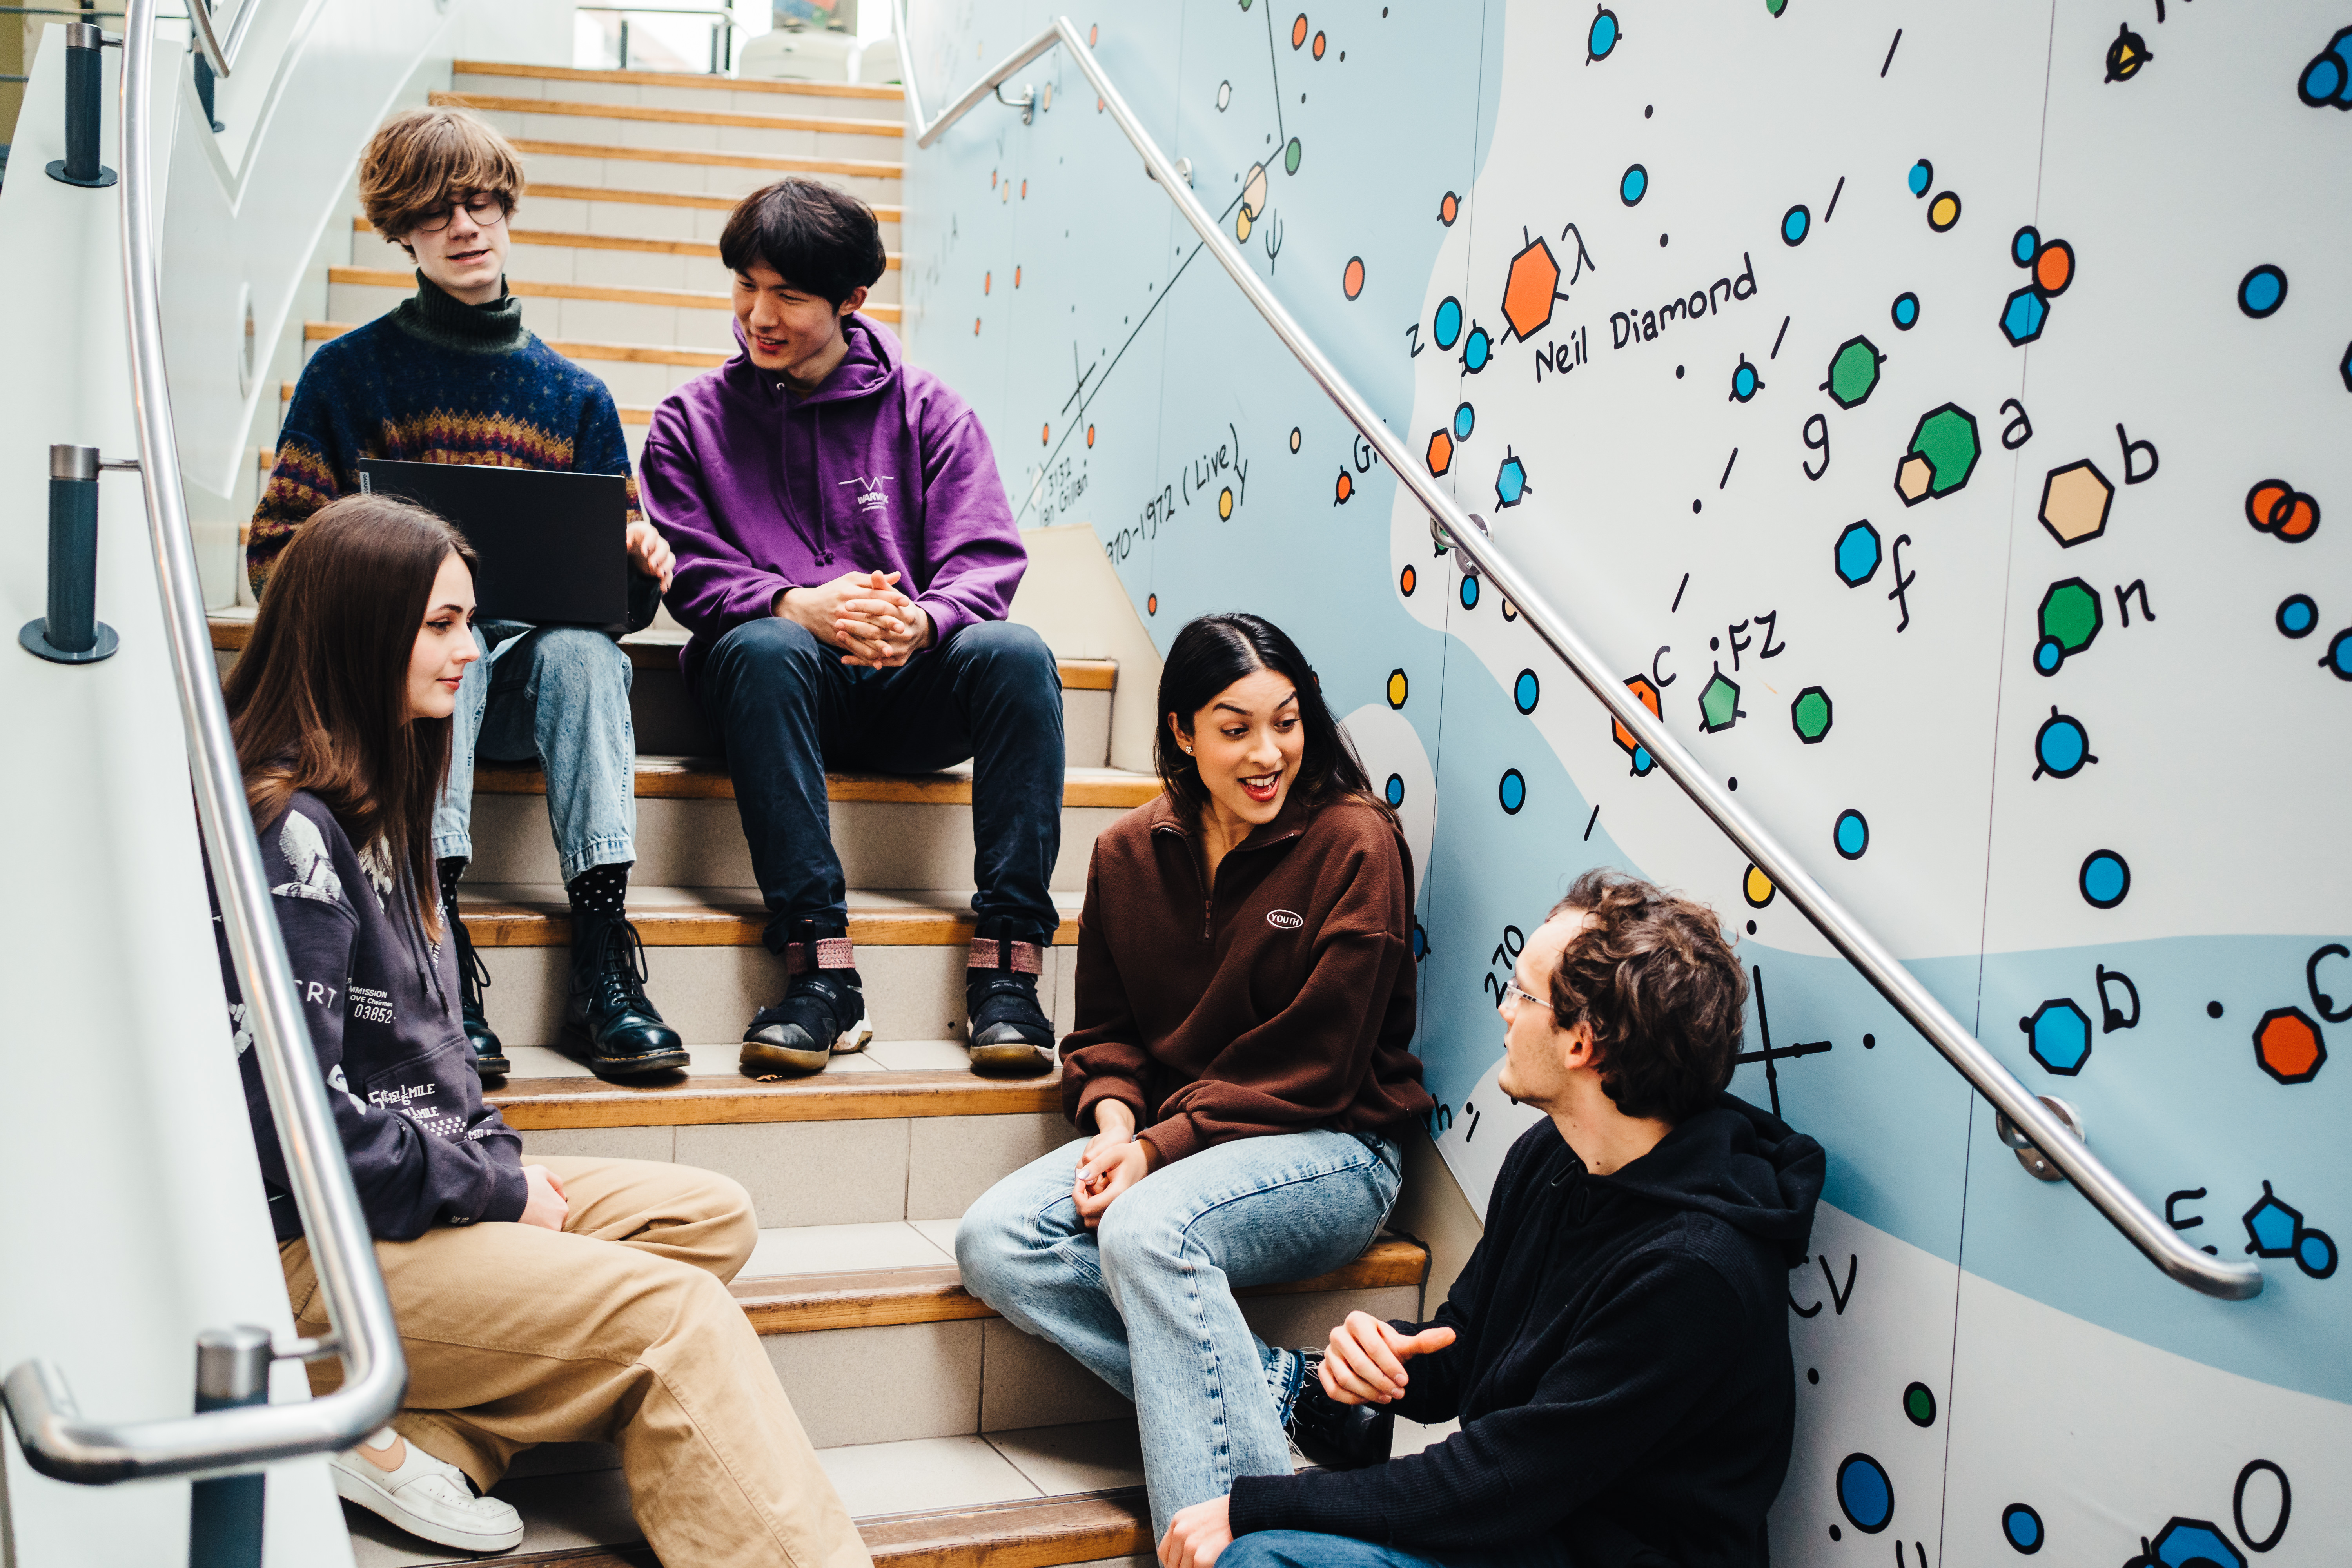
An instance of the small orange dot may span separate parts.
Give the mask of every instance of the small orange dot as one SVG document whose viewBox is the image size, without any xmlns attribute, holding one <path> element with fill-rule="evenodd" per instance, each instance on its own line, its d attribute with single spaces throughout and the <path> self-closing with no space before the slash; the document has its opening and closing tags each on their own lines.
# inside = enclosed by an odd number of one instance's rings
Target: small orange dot
<svg viewBox="0 0 2352 1568">
<path fill-rule="evenodd" d="M 1148 614 L 1156 616 L 1158 605 L 1156 593 L 1148 595 L 1147 604 Z"/>
<path fill-rule="evenodd" d="M 1026 191 L 1027 183 L 1024 177 L 1021 184 L 1020 191 L 1021 198 L 1025 200 L 1027 192 Z"/>
<path fill-rule="evenodd" d="M 2034 274 L 2036 281 L 2044 291 L 2054 294 L 2063 290 L 2071 279 L 2072 257 L 2070 251 L 2063 246 L 2053 245 L 2044 248 L 2034 262 Z"/>
<path fill-rule="evenodd" d="M 1339 474 L 1335 488 L 1336 501 L 1345 503 L 1352 495 L 1352 478 L 1343 469 Z"/>
<path fill-rule="evenodd" d="M 992 271 L 984 271 L 983 281 L 983 294 L 986 295 L 992 292 Z"/>
<path fill-rule="evenodd" d="M 996 171 L 992 170 L 990 183 L 992 188 L 996 188 L 998 182 L 998 174 Z"/>
<path fill-rule="evenodd" d="M 1326 50 L 1326 35 L 1319 31 L 1315 34 L 1311 51 L 1313 58 L 1318 60 L 1324 57 Z"/>
<path fill-rule="evenodd" d="M 1293 47 L 1297 48 L 1304 45 L 1307 33 L 1307 21 L 1303 12 L 1296 18 L 1292 31 Z"/>
<path fill-rule="evenodd" d="M 1017 289 L 1021 285 L 1022 268 L 1016 266 L 1013 280 L 1013 285 Z"/>
<path fill-rule="evenodd" d="M 1090 26 L 1088 39 L 1089 47 L 1094 47 L 1098 43 L 1099 28 L 1099 23 Z"/>
<path fill-rule="evenodd" d="M 1359 257 L 1349 259 L 1343 273 L 1343 290 L 1346 298 L 1352 300 L 1360 296 L 1365 283 L 1365 269 L 1363 260 Z"/>
<path fill-rule="evenodd" d="M 1402 569 L 1400 577 L 1400 586 L 1402 594 L 1409 596 L 1413 593 L 1417 584 L 1417 574 L 1414 567 L 1409 564 Z"/>
<path fill-rule="evenodd" d="M 1103 112 L 1105 108 L 1105 100 L 1099 97 L 1097 99 L 1097 113 Z"/>
<path fill-rule="evenodd" d="M 1087 427 L 1086 439 L 1087 446 L 1091 449 L 1095 442 L 1096 430 L 1094 425 L 1090 424 Z"/>
<path fill-rule="evenodd" d="M 1041 426 L 1041 446 L 1050 443 L 1050 423 Z"/>
<path fill-rule="evenodd" d="M 1449 192 L 1442 198 L 1440 215 L 1442 223 L 1450 226 L 1454 222 L 1458 215 L 1458 199 L 1454 193 Z"/>
<path fill-rule="evenodd" d="M 975 318 L 974 331 L 975 335 L 979 335 L 982 329 L 982 323 L 981 319 Z"/>
</svg>

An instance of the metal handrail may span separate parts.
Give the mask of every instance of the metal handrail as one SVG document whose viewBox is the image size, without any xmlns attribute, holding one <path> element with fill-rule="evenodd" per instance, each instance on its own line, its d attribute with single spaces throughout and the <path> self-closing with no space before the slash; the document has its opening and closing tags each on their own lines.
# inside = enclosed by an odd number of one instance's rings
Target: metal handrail
<svg viewBox="0 0 2352 1568">
<path fill-rule="evenodd" d="M 218 680 L 181 480 L 163 358 L 152 132 L 156 0 L 131 0 L 121 76 L 121 238 L 132 387 L 150 533 L 203 833 L 228 943 L 247 1005 L 258 1064 L 333 1334 L 281 1347 L 280 1357 L 341 1356 L 346 1378 L 340 1391 L 302 1403 L 247 1406 L 133 1424 L 82 1420 L 60 1369 L 45 1360 L 19 1363 L 0 1391 L 29 1465 L 47 1477 L 88 1485 L 171 1476 L 212 1476 L 294 1457 L 350 1448 L 397 1410 L 408 1378 L 394 1321 L 275 916 Z"/>
<path fill-rule="evenodd" d="M 1488 578 L 1544 642 L 1700 808 L 1894 1007 L 2119 1231 L 2167 1276 L 2208 1296 L 2245 1300 L 2261 1293 L 2263 1275 L 2252 1262 L 2221 1260 L 2189 1245 L 2097 1158 L 1969 1031 L 1694 758 L 1677 738 L 1609 669 L 1591 646 L 1491 538 L 1484 520 L 1461 509 L 1433 479 L 1265 286 L 1129 106 L 1067 16 L 1020 47 L 932 122 L 922 120 L 905 28 L 904 0 L 894 0 L 908 103 L 916 117 L 919 147 L 929 144 L 1025 64 L 1059 44 L 1079 67 L 1159 185 L 1285 345 L 1431 516 L 1432 533 Z"/>
</svg>

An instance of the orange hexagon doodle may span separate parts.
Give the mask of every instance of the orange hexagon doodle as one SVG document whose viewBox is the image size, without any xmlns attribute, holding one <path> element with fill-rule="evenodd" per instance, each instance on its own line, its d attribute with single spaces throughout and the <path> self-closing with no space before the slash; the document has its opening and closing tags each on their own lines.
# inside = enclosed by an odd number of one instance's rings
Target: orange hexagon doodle
<svg viewBox="0 0 2352 1568">
<path fill-rule="evenodd" d="M 2319 1026 L 2296 1006 L 2266 1011 L 2253 1032 L 2253 1043 L 2258 1064 L 2264 1072 L 2282 1084 L 2299 1084 L 2314 1079 L 2327 1058 Z"/>
<path fill-rule="evenodd" d="M 1659 691 L 1647 677 L 1636 676 L 1626 680 L 1625 685 L 1655 717 L 1661 713 L 1661 702 Z M 1612 731 L 1615 742 L 1631 756 L 1641 749 L 1640 742 L 1622 723 L 1612 720 Z"/>
<path fill-rule="evenodd" d="M 2106 525 L 2114 488 L 2092 461 L 2084 459 L 2048 471 L 2038 517 L 2045 530 L 2064 548 L 2098 538 Z"/>
<path fill-rule="evenodd" d="M 1514 257 L 1509 266 L 1502 310 L 1514 332 L 1524 341 L 1549 325 L 1561 272 L 1544 237 L 1537 237 Z"/>
<path fill-rule="evenodd" d="M 1448 431 L 1442 427 L 1432 434 L 1427 450 L 1427 463 L 1432 475 L 1443 476 L 1449 469 L 1454 449 L 1453 440 Z"/>
</svg>

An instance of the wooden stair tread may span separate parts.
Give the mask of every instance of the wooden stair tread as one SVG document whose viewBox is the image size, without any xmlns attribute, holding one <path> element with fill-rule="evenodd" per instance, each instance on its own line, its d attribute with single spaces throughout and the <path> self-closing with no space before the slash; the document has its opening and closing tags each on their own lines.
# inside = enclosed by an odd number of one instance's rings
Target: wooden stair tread
<svg viewBox="0 0 2352 1568">
<path fill-rule="evenodd" d="M 660 344 L 633 344 L 541 339 L 551 351 L 572 359 L 659 363 L 705 368 L 717 367 L 732 356 L 732 351 L 690 348 Z M 362 322 L 308 321 L 303 327 L 305 342 L 327 342 L 358 329 Z"/>
<path fill-rule="evenodd" d="M 951 772 L 928 774 L 828 773 L 828 797 L 831 801 L 933 805 L 970 805 L 973 789 L 970 773 Z M 635 796 L 640 799 L 734 799 L 734 786 L 723 763 L 715 759 L 639 754 L 635 759 Z M 1156 798 L 1162 791 L 1157 777 L 1109 767 L 1066 769 L 1063 806 L 1130 809 Z M 476 767 L 476 795 L 544 795 L 545 776 L 537 767 L 483 763 Z"/>
<path fill-rule="evenodd" d="M 627 914 L 646 947 L 759 947 L 770 913 L 752 890 L 632 887 L 627 900 Z M 472 942 L 480 948 L 563 947 L 571 941 L 569 904 L 563 888 L 461 884 L 460 913 Z M 882 905 L 870 895 L 850 895 L 848 935 L 855 943 L 869 946 L 957 946 L 971 941 L 977 921 L 966 900 L 955 893 L 896 897 Z M 1075 915 L 1064 915 L 1052 944 L 1075 945 L 1079 927 Z"/>
<path fill-rule="evenodd" d="M 516 228 L 509 230 L 510 242 L 519 245 L 681 255 L 718 259 L 721 254 L 718 243 L 678 238 L 618 236 L 536 229 Z M 352 229 L 356 235 L 373 235 L 376 230 L 364 216 L 353 215 Z M 886 270 L 901 270 L 902 253 L 886 250 Z"/>
<path fill-rule="evenodd" d="M 640 205 L 677 206 L 710 211 L 731 211 L 742 200 L 739 196 L 697 193 L 659 191 L 551 183 L 532 183 L 523 194 L 527 201 L 530 196 Z M 903 206 L 870 203 L 879 223 L 902 223 Z"/>
<path fill-rule="evenodd" d="M 680 1075 L 667 1082 L 619 1085 L 585 1078 L 512 1079 L 483 1094 L 518 1131 L 615 1127 L 736 1124 L 1061 1112 L 1059 1068 L 1028 1080 L 988 1079 L 960 1069 L 824 1072 L 803 1079 L 768 1081 Z"/>
<path fill-rule="evenodd" d="M 557 156 L 754 169 L 784 173 L 830 174 L 894 180 L 903 178 L 904 163 L 891 161 L 642 147 L 518 137 L 509 139 L 510 144 L 526 156 Z"/>
<path fill-rule="evenodd" d="M 452 62 L 452 75 L 687 88 L 713 90 L 877 100 L 903 101 L 904 90 L 899 85 L 744 79 L 698 74 L 587 68 L 461 59 Z"/>
<path fill-rule="evenodd" d="M 517 297 L 595 300 L 733 312 L 731 294 L 714 291 L 670 289 L 621 285 L 584 284 L 509 279 L 507 289 Z M 328 270 L 329 283 L 397 289 L 406 293 L 415 290 L 415 279 L 413 270 L 332 265 Z"/>
<path fill-rule="evenodd" d="M 737 1279 L 729 1288 L 760 1333 L 770 1334 L 990 1318 L 1000 1314 L 964 1289 L 954 1264 L 848 1272 Z M 1418 1243 L 1398 1237 L 1381 1237 L 1356 1259 L 1324 1275 L 1297 1281 L 1243 1288 L 1234 1293 L 1242 1298 L 1421 1286 L 1426 1276 L 1429 1254 Z"/>
<path fill-rule="evenodd" d="M 626 635 L 620 643 L 636 669 L 674 670 L 686 637 L 677 632 L 650 629 Z M 1059 658 L 1057 664 L 1064 690 L 1112 690 L 1116 686 L 1117 661 L 1105 658 Z M 250 640 L 254 612 L 251 607 L 240 606 L 209 613 L 211 645 L 217 651 L 241 651 Z M 294 383 L 281 384 L 281 398 L 290 398 Z"/>
<path fill-rule="evenodd" d="M 859 119 L 767 113 L 728 110 L 689 110 L 655 105 L 605 104 L 562 100 L 434 90 L 428 95 L 431 105 L 494 112 L 518 112 L 572 117 L 874 136 L 902 136 L 904 121 Z"/>
</svg>

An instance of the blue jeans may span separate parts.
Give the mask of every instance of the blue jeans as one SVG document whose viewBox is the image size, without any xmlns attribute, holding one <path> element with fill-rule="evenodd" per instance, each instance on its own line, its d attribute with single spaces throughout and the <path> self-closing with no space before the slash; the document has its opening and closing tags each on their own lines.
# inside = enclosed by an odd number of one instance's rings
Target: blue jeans
<svg viewBox="0 0 2352 1568">
<path fill-rule="evenodd" d="M 973 760 L 974 910 L 983 921 L 1003 916 L 1030 933 L 1052 933 L 1060 921 L 1049 887 L 1059 847 L 1066 749 L 1057 666 L 1053 653 L 1033 629 L 1008 622 L 973 622 L 895 669 L 854 668 L 795 622 L 772 617 L 747 622 L 720 637 L 694 675 L 698 698 L 725 751 L 753 867 L 771 919 L 766 934 L 771 948 L 781 952 L 793 921 L 845 921 L 845 877 L 832 842 L 826 767 L 917 774 Z"/>
<path fill-rule="evenodd" d="M 1238 1536 L 1219 1558 L 1217 1568 L 1573 1568 L 1573 1558 L 1564 1544 L 1548 1535 L 1508 1547 L 1422 1554 L 1344 1536 L 1297 1531 L 1268 1531 Z"/>
<path fill-rule="evenodd" d="M 472 858 L 470 818 L 476 759 L 539 763 L 545 773 L 548 812 L 566 884 L 596 866 L 635 862 L 634 731 L 628 705 L 633 670 L 625 652 L 601 632 L 577 627 L 529 627 L 492 622 L 474 633 L 485 657 L 466 668 L 453 718 L 449 771 L 433 823 L 435 858 Z"/>
<path fill-rule="evenodd" d="M 1234 1287 L 1296 1281 L 1336 1269 L 1357 1258 L 1384 1223 L 1401 1187 L 1401 1147 L 1390 1138 L 1318 1131 L 1248 1138 L 1217 1145 L 1155 1172 L 1120 1195 L 1091 1232 L 1077 1218 L 1073 1194 L 1076 1167 L 1088 1140 L 1077 1139 L 997 1183 L 962 1218 L 955 1241 L 964 1287 L 1024 1331 L 1054 1342 L 1137 1405 L 1156 1542 L 1178 1510 L 1227 1493 L 1235 1476 L 1290 1473 L 1285 1423 L 1304 1371 L 1298 1356 L 1256 1339 L 1234 1299 Z"/>
</svg>

